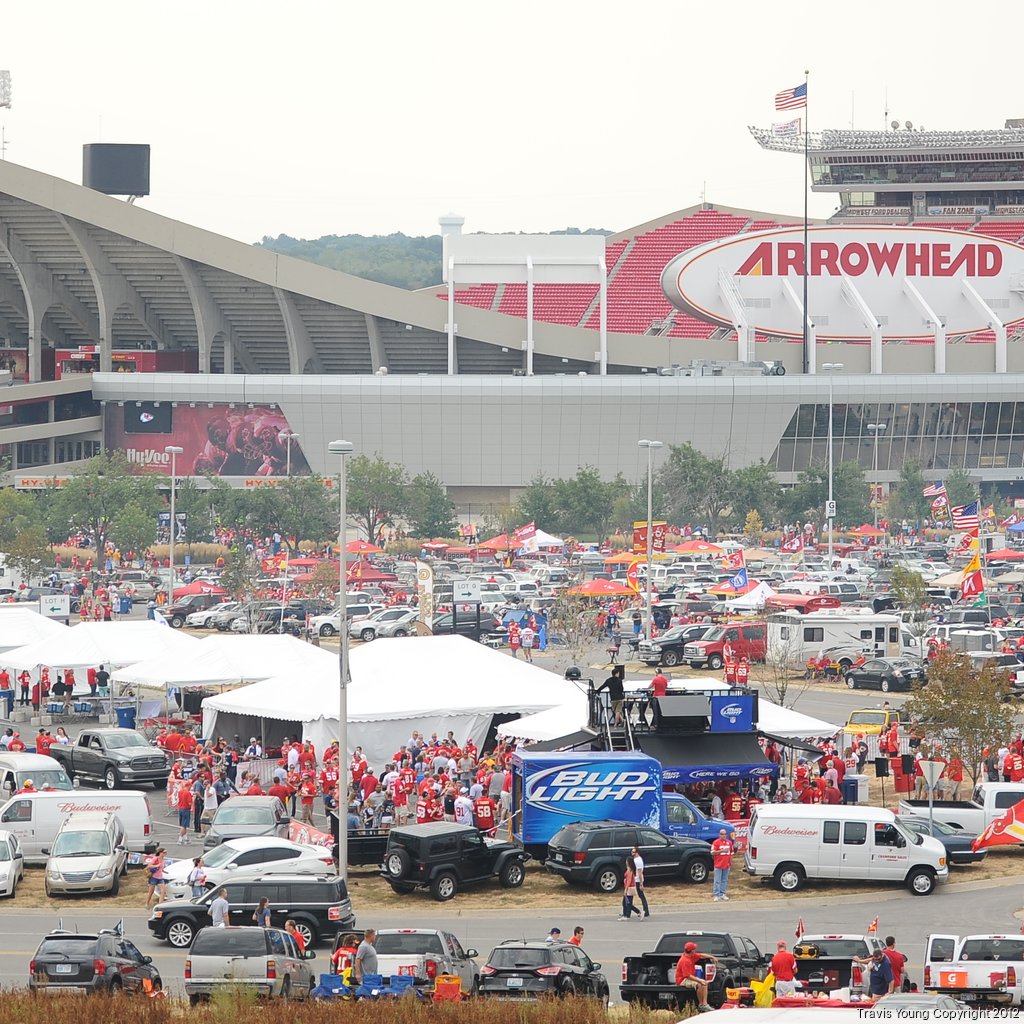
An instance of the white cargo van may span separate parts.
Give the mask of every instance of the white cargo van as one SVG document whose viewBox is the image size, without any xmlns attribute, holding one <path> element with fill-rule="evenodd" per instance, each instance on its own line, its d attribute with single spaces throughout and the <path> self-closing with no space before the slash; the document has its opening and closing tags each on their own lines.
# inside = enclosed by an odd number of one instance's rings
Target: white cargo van
<svg viewBox="0 0 1024 1024">
<path fill-rule="evenodd" d="M 21 789 L 25 782 L 31 780 L 35 789 L 40 791 L 45 788 L 57 790 L 72 791 L 74 787 L 63 766 L 51 756 L 25 752 L 7 753 L 0 754 L 0 799 L 5 799 Z"/>
<path fill-rule="evenodd" d="M 116 814 L 124 828 L 128 851 L 135 853 L 153 852 L 156 847 L 151 809 L 147 795 L 142 791 L 68 792 L 55 791 L 26 793 L 11 797 L 0 808 L 0 828 L 14 833 L 22 846 L 26 864 L 45 865 L 48 856 L 42 851 L 51 847 L 65 818 L 75 812 Z"/>
<path fill-rule="evenodd" d="M 939 881 L 947 880 L 949 871 L 944 846 L 936 839 L 911 832 L 902 826 L 892 812 L 882 808 L 821 805 L 759 805 L 751 817 L 743 868 L 748 874 L 773 878 L 776 886 L 787 893 L 800 889 L 808 878 L 903 882 L 913 895 L 929 895 Z"/>
</svg>

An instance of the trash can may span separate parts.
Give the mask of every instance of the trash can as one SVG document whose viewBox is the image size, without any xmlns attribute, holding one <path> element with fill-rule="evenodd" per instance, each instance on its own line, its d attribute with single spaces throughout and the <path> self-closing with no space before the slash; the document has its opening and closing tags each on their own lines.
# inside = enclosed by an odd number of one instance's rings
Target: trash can
<svg viewBox="0 0 1024 1024">
<path fill-rule="evenodd" d="M 126 615 L 132 613 L 133 603 L 131 598 L 122 596 L 119 600 L 119 614 Z"/>
<path fill-rule="evenodd" d="M 869 779 L 867 775 L 855 773 L 845 777 L 857 784 L 857 793 L 856 802 L 865 804 L 870 802 Z"/>
<path fill-rule="evenodd" d="M 859 792 L 858 780 L 852 777 L 844 777 L 842 784 L 842 799 L 844 804 L 857 804 Z"/>
<path fill-rule="evenodd" d="M 134 729 L 136 724 L 136 709 L 133 705 L 126 707 L 119 707 L 115 709 L 119 728 Z"/>
</svg>

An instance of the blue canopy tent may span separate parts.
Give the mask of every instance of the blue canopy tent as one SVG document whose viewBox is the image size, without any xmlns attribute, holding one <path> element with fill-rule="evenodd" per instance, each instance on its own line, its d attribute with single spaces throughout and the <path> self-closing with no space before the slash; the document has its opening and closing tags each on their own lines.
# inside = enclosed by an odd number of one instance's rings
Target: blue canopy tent
<svg viewBox="0 0 1024 1024">
<path fill-rule="evenodd" d="M 674 784 L 706 782 L 760 780 L 777 776 L 779 767 L 767 759 L 759 744 L 755 733 L 705 733 L 699 734 L 637 736 L 637 744 L 644 753 L 657 759 L 663 765 L 663 782 Z"/>
</svg>

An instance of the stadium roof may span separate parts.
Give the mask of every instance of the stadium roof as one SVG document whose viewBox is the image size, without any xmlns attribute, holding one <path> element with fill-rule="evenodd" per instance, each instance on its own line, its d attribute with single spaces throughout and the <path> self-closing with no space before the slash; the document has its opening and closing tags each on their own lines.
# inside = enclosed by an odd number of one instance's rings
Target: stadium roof
<svg viewBox="0 0 1024 1024">
<path fill-rule="evenodd" d="M 841 153 L 858 152 L 930 152 L 943 153 L 965 151 L 998 151 L 1024 148 L 1024 129 L 1010 128 L 986 130 L 952 131 L 894 130 L 890 131 L 847 130 L 827 130 L 820 133 L 810 133 L 807 140 L 808 151 Z M 752 126 L 748 129 L 763 149 L 803 154 L 804 138 L 802 134 L 786 136 L 776 135 L 772 130 Z"/>
<path fill-rule="evenodd" d="M 58 348 L 100 343 L 101 369 L 110 370 L 109 352 L 143 347 L 198 350 L 200 371 L 266 373 L 373 373 L 383 368 L 396 373 L 445 373 L 447 306 L 431 293 L 410 291 L 372 282 L 218 235 L 41 172 L 0 160 L 0 332 L 12 347 L 24 347 L 31 337 Z M 508 373 L 522 366 L 523 319 L 459 304 L 457 314 L 458 370 L 463 373 Z M 728 342 L 668 339 L 609 333 L 609 372 L 625 372 L 697 358 L 732 358 L 736 346 Z M 594 371 L 595 331 L 539 322 L 535 324 L 536 373 Z M 30 361 L 39 347 L 29 343 Z"/>
</svg>

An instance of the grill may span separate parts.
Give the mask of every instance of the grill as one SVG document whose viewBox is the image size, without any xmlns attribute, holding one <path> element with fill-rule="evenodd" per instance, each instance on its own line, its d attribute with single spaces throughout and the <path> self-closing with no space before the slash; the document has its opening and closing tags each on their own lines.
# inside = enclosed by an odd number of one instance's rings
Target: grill
<svg viewBox="0 0 1024 1024">
<path fill-rule="evenodd" d="M 70 883 L 81 883 L 91 881 L 95 872 L 89 871 L 84 872 L 68 872 L 62 873 L 63 880 Z"/>
<path fill-rule="evenodd" d="M 146 756 L 132 759 L 130 763 L 132 769 L 136 770 L 159 769 L 166 766 L 165 759 L 161 756 Z"/>
</svg>

